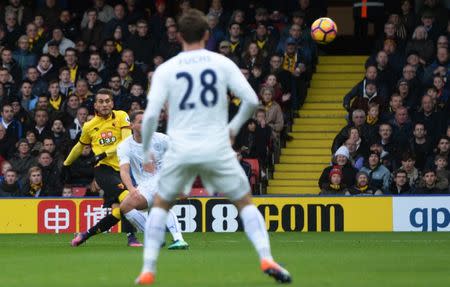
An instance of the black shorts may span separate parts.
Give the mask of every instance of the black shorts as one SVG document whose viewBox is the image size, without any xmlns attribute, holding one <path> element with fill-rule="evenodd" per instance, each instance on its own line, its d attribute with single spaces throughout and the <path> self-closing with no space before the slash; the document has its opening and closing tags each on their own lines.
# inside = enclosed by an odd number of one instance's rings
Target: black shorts
<svg viewBox="0 0 450 287">
<path fill-rule="evenodd" d="M 104 200 L 104 207 L 110 208 L 113 203 L 119 204 L 119 196 L 122 192 L 126 190 L 126 189 L 120 178 L 120 173 L 109 166 L 105 165 L 100 165 L 94 168 L 94 177 L 96 181 L 99 186 L 104 192 L 103 198 Z"/>
</svg>

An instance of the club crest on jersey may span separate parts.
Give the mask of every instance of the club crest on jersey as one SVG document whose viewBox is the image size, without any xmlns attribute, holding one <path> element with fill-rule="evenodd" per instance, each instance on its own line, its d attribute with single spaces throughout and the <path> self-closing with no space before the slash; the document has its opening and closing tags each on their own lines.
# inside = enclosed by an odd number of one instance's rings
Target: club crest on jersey
<svg viewBox="0 0 450 287">
<path fill-rule="evenodd" d="M 100 145 L 110 145 L 116 142 L 117 139 L 116 138 L 111 131 L 101 132 L 101 137 L 99 141 Z"/>
</svg>

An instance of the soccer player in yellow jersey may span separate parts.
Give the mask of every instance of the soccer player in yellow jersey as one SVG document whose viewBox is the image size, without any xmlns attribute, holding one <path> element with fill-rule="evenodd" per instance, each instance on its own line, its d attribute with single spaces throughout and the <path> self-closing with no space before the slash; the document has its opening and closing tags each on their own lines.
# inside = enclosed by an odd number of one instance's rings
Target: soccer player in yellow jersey
<svg viewBox="0 0 450 287">
<path fill-rule="evenodd" d="M 79 141 L 72 149 L 64 163 L 64 167 L 70 166 L 81 154 L 84 145 L 91 145 L 95 156 L 94 165 L 95 163 L 94 174 L 95 180 L 104 192 L 104 206 L 112 209 L 111 213 L 103 218 L 94 226 L 87 231 L 79 234 L 72 240 L 71 245 L 75 247 L 83 243 L 92 236 L 107 231 L 121 220 L 120 203 L 128 193 L 121 181 L 119 170 L 119 163 L 116 151 L 119 143 L 124 139 L 130 136 L 131 132 L 129 118 L 126 112 L 122 111 L 113 110 L 113 96 L 112 91 L 105 89 L 101 89 L 96 93 L 94 106 L 96 114 L 94 118 L 88 122 L 84 124 Z M 123 217 L 123 228 L 128 236 L 128 245 L 133 247 L 142 246 L 137 240 L 134 234 L 132 225 Z"/>
</svg>

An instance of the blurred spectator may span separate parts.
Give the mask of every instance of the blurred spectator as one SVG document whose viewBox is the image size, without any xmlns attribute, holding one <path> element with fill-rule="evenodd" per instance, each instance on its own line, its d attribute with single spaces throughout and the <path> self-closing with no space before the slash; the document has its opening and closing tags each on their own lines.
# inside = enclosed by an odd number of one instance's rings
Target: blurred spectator
<svg viewBox="0 0 450 287">
<path fill-rule="evenodd" d="M 125 19 L 126 14 L 125 13 L 125 9 L 123 5 L 119 3 L 114 6 L 114 14 L 112 18 L 104 25 L 104 29 L 103 38 L 106 38 L 113 37 L 114 32 L 117 26 L 120 26 L 122 31 L 128 31 L 128 25 Z M 128 34 L 129 33 L 125 32 L 125 38 L 128 38 Z"/>
<path fill-rule="evenodd" d="M 64 187 L 62 191 L 62 195 L 60 196 L 65 197 L 72 197 L 73 195 L 72 187 L 71 187 L 68 185 L 64 186 Z"/>
<path fill-rule="evenodd" d="M 37 156 L 40 151 L 42 148 L 42 142 L 38 141 L 37 142 L 36 131 L 32 130 L 28 130 L 26 133 L 26 139 L 29 145 L 30 149 L 30 153 L 33 157 Z"/>
<path fill-rule="evenodd" d="M 349 160 L 349 152 L 346 147 L 342 146 L 336 152 L 333 156 L 331 165 L 327 167 L 323 170 L 321 175 L 319 179 L 319 188 L 325 187 L 325 189 L 330 182 L 329 173 L 334 168 L 339 168 L 342 172 L 342 184 L 348 187 L 353 186 L 355 180 L 355 176 L 357 171 L 351 164 Z"/>
<path fill-rule="evenodd" d="M 447 194 L 448 192 L 448 181 L 446 178 L 444 183 L 436 176 L 436 171 L 431 169 L 427 169 L 423 171 L 423 176 L 420 183 L 419 187 L 415 189 L 415 194 L 427 195 L 434 194 Z"/>
<path fill-rule="evenodd" d="M 13 169 L 17 171 L 18 176 L 19 180 L 21 180 L 26 176 L 28 171 L 35 163 L 35 159 L 31 156 L 30 152 L 30 148 L 28 143 L 26 139 L 20 139 L 16 145 L 17 151 L 17 153 L 13 155 L 10 159 L 10 163 L 11 163 Z"/>
<path fill-rule="evenodd" d="M 0 198 L 3 197 L 12 197 L 19 196 L 20 194 L 20 188 L 19 186 L 17 174 L 15 170 L 11 169 L 7 170 L 3 176 L 4 176 L 4 180 L 0 183 Z"/>
<path fill-rule="evenodd" d="M 354 185 L 353 185 L 347 190 L 345 194 L 348 195 L 358 195 L 362 196 L 371 195 L 381 195 L 383 194 L 381 190 L 369 184 L 369 176 L 366 172 L 362 171 L 359 171 L 356 175 L 356 180 Z"/>
<path fill-rule="evenodd" d="M 87 10 L 85 15 L 87 15 L 87 25 L 81 29 L 81 39 L 89 46 L 93 45 L 98 48 L 101 46 L 101 42 L 103 38 L 104 23 L 99 20 L 98 17 L 97 10 L 94 8 L 90 8 L 92 9 Z"/>
<path fill-rule="evenodd" d="M 417 51 L 423 63 L 431 63 L 435 49 L 433 40 L 428 39 L 428 34 L 426 28 L 423 26 L 419 26 L 415 28 L 415 29 L 411 40 L 407 42 L 405 53 L 407 54 L 411 51 Z"/>
<path fill-rule="evenodd" d="M 368 159 L 365 164 L 360 171 L 367 173 L 369 175 L 369 179 L 370 185 L 380 190 L 384 193 L 388 191 L 389 187 L 390 179 L 390 171 L 386 167 L 382 165 L 381 159 L 381 155 L 377 152 L 370 152 Z"/>
<path fill-rule="evenodd" d="M 48 196 L 48 191 L 44 185 L 41 167 L 34 166 L 30 168 L 29 169 L 21 192 L 21 196 L 26 197 L 39 197 Z"/>
<path fill-rule="evenodd" d="M 93 2 L 94 4 L 91 10 L 93 9 L 93 10 L 97 11 L 98 15 L 98 20 L 104 23 L 106 23 L 111 20 L 114 16 L 114 10 L 110 5 L 106 4 L 105 5 L 106 0 L 94 0 Z M 82 29 L 88 26 L 89 20 L 88 11 L 84 12 L 83 18 L 81 22 L 81 27 Z"/>
<path fill-rule="evenodd" d="M 3 124 L 1 124 L 0 127 L 0 157 L 4 159 L 9 159 L 7 158 L 11 157 L 14 152 L 14 145 L 15 143 L 13 138 L 8 136 L 5 128 Z"/>
<path fill-rule="evenodd" d="M 56 56 L 52 54 L 54 54 L 50 48 L 50 46 L 55 47 L 57 46 L 60 54 L 62 55 L 65 54 L 66 49 L 75 47 L 75 43 L 71 40 L 65 37 L 61 28 L 59 27 L 55 27 L 52 31 L 52 36 L 50 40 L 45 44 L 43 49 L 43 53 L 49 53 L 53 55 L 54 57 Z"/>
<path fill-rule="evenodd" d="M 38 166 L 40 168 L 42 176 L 43 187 L 46 191 L 48 196 L 61 196 L 62 192 L 63 185 L 61 181 L 61 175 L 60 173 L 61 169 L 53 160 L 53 158 L 49 151 L 43 149 L 39 154 L 37 158 Z"/>
<path fill-rule="evenodd" d="M 12 106 L 8 104 L 4 104 L 2 108 L 2 110 L 0 120 L 1 124 L 6 131 L 6 137 L 14 143 L 21 138 L 24 134 L 23 127 L 21 123 L 16 119 L 14 117 L 13 107 Z"/>
<path fill-rule="evenodd" d="M 177 38 L 177 27 L 174 25 L 167 27 L 167 31 L 165 36 L 162 39 L 159 45 L 158 52 L 165 60 L 167 60 L 177 55 L 182 49 L 181 45 Z"/>
<path fill-rule="evenodd" d="M 390 186 L 389 190 L 386 191 L 385 194 L 398 195 L 402 195 L 414 193 L 414 192 L 409 184 L 406 171 L 402 170 L 399 170 L 393 173 L 393 180 Z"/>
<path fill-rule="evenodd" d="M 432 154 L 433 145 L 428 136 L 427 131 L 424 124 L 418 121 L 414 126 L 413 136 L 410 140 L 410 151 L 416 155 L 416 162 L 415 166 L 421 171 L 425 166 L 427 158 Z"/>
<path fill-rule="evenodd" d="M 19 37 L 18 42 L 18 49 L 15 50 L 12 55 L 13 58 L 22 72 L 21 79 L 25 78 L 26 74 L 28 68 L 36 65 L 37 61 L 36 54 L 30 52 L 29 44 L 29 40 L 28 36 L 24 35 L 23 35 Z"/>
<path fill-rule="evenodd" d="M 266 121 L 267 125 L 271 127 L 272 131 L 272 134 L 275 139 L 279 140 L 280 136 L 280 132 L 282 131 L 284 123 L 283 114 L 281 108 L 273 99 L 274 93 L 274 89 L 269 87 L 263 87 L 260 92 L 261 102 L 261 108 L 266 111 Z"/>
<path fill-rule="evenodd" d="M 406 172 L 409 184 L 411 187 L 415 187 L 418 182 L 420 179 L 421 174 L 417 168 L 415 166 L 415 157 L 413 154 L 409 153 L 404 153 L 401 158 L 401 167 L 398 169 Z"/>
<path fill-rule="evenodd" d="M 447 179 L 449 183 L 450 181 L 450 170 L 446 169 L 448 168 L 448 163 L 447 158 L 441 155 L 437 155 L 435 158 L 436 174 L 438 178 L 440 178 Z"/>
<path fill-rule="evenodd" d="M 342 172 L 340 168 L 336 167 L 332 169 L 331 170 L 329 174 L 329 184 L 325 185 L 321 188 L 320 195 L 344 195 L 347 191 L 347 190 L 344 184 L 342 184 Z"/>
<path fill-rule="evenodd" d="M 82 154 L 70 167 L 70 176 L 65 182 L 69 184 L 86 186 L 93 180 L 94 174 L 94 169 L 91 163 L 94 157 L 91 147 L 86 144 L 83 148 Z"/>
<path fill-rule="evenodd" d="M 428 168 L 434 168 L 434 160 L 437 155 L 440 155 L 447 158 L 447 162 L 449 162 L 450 158 L 450 141 L 448 136 L 441 136 L 438 140 L 437 146 L 434 151 L 434 154 L 433 154 L 428 158 L 426 166 Z"/>
</svg>

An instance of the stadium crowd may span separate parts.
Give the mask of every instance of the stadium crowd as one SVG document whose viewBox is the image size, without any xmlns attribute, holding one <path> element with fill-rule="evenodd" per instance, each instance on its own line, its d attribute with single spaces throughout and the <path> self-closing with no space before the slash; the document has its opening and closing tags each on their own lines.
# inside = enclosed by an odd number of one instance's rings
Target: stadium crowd
<svg viewBox="0 0 450 287">
<path fill-rule="evenodd" d="M 178 54 L 182 48 L 177 38 L 176 19 L 192 7 L 203 9 L 206 13 L 210 27 L 210 36 L 206 48 L 222 54 L 236 62 L 260 98 L 261 104 L 254 117 L 243 128 L 234 145 L 239 157 L 256 159 L 261 167 L 262 179 L 266 177 L 284 142 L 289 139 L 287 132 L 297 111 L 305 100 L 307 87 L 317 59 L 317 48 L 310 36 L 309 27 L 314 19 L 326 14 L 326 1 L 221 1 L 158 0 L 154 1 L 134 0 L 113 1 L 99 0 L 42 0 L 38 1 L 11 0 L 0 3 L 0 173 L 0 197 L 11 196 L 39 197 L 44 196 L 70 196 L 75 187 L 88 187 L 88 195 L 98 194 L 98 187 L 93 179 L 93 154 L 89 146 L 84 147 L 83 154 L 70 168 L 69 173 L 61 172 L 62 163 L 73 145 L 79 140 L 82 126 L 94 116 L 94 94 L 101 88 L 109 88 L 114 93 L 114 109 L 129 112 L 146 108 L 146 96 L 154 70 L 163 62 Z M 240 101 L 230 93 L 230 118 L 237 112 Z M 166 124 L 166 113 L 162 113 L 159 130 L 164 132 Z M 243 160 L 242 165 L 251 178 L 251 167 Z"/>
<path fill-rule="evenodd" d="M 335 138 L 331 148 L 333 156 L 332 165 L 324 169 L 318 183 L 322 194 L 370 195 L 387 194 L 445 194 L 450 192 L 449 187 L 450 173 L 449 169 L 450 151 L 450 107 L 449 103 L 450 83 L 450 66 L 449 45 L 450 25 L 448 9 L 438 0 L 415 1 L 422 6 L 414 8 L 414 1 L 406 0 L 401 0 L 398 8 L 387 12 L 383 35 L 378 35 L 375 44 L 375 50 L 365 63 L 365 77 L 344 96 L 343 106 L 349 113 L 347 126 L 342 129 Z"/>
</svg>

